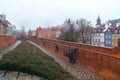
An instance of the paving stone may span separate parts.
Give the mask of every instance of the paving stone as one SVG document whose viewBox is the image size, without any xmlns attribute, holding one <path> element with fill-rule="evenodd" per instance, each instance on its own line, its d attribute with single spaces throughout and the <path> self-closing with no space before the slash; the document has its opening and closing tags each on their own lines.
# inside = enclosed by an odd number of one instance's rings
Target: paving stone
<svg viewBox="0 0 120 80">
<path fill-rule="evenodd" d="M 18 74 L 18 72 L 14 72 L 8 71 L 6 74 L 5 73 L 5 71 L 0 71 L 0 76 L 1 74 L 0 79 L 1 80 L 40 80 L 44 79 L 34 75 L 32 75 L 25 73 L 20 72 L 19 75 Z M 3 78 L 4 73 L 5 74 L 5 76 Z M 18 76 L 18 78 L 16 77 Z M 34 77 L 31 77 L 32 76 Z"/>
<path fill-rule="evenodd" d="M 16 41 L 15 43 L 9 46 L 2 50 L 0 50 L 0 59 L 1 59 L 3 55 L 7 53 L 9 51 L 17 47 L 21 42 L 22 41 Z"/>
</svg>

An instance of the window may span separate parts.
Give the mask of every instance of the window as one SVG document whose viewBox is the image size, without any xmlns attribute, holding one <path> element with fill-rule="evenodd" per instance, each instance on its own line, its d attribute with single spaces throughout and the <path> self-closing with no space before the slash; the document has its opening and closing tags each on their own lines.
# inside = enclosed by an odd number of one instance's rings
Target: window
<svg viewBox="0 0 120 80">
<path fill-rule="evenodd" d="M 97 38 L 97 33 L 95 35 Z"/>
<path fill-rule="evenodd" d="M 97 43 L 97 38 L 96 41 Z"/>
<path fill-rule="evenodd" d="M 105 35 L 105 38 L 107 38 L 107 35 Z"/>
<path fill-rule="evenodd" d="M 120 30 L 119 28 L 119 32 L 120 34 Z"/>
<path fill-rule="evenodd" d="M 96 32 L 97 32 L 96 28 L 95 31 Z"/>
<path fill-rule="evenodd" d="M 100 37 L 100 34 L 97 35 Z"/>
<path fill-rule="evenodd" d="M 109 46 L 111 43 L 110 39 L 108 42 Z"/>
<path fill-rule="evenodd" d="M 111 36 L 109 33 L 109 38 L 110 40 Z"/>
<path fill-rule="evenodd" d="M 91 35 L 94 36 L 94 34 Z"/>
<path fill-rule="evenodd" d="M 111 35 L 109 34 L 110 35 L 105 35 L 106 40 L 107 39 L 111 39 Z"/>
<path fill-rule="evenodd" d="M 110 29 L 108 29 L 108 32 L 110 32 Z"/>
<path fill-rule="evenodd" d="M 118 33 L 118 29 L 117 30 L 116 28 L 115 33 Z"/>
<path fill-rule="evenodd" d="M 106 40 L 105 42 L 108 46 L 109 44 L 110 46 L 111 42 L 110 40 Z"/>
<path fill-rule="evenodd" d="M 105 43 L 108 44 L 108 41 L 106 39 Z"/>
<path fill-rule="evenodd" d="M 100 39 L 98 39 L 98 42 L 100 42 Z"/>
<path fill-rule="evenodd" d="M 100 29 L 97 30 L 100 32 Z"/>
</svg>

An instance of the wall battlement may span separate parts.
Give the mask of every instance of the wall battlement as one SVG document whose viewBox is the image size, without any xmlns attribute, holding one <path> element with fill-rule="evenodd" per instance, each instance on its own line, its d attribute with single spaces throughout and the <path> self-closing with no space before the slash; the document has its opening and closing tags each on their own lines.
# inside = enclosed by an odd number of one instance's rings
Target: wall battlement
<svg viewBox="0 0 120 80">
<path fill-rule="evenodd" d="M 51 52 L 59 54 L 60 56 L 66 59 L 68 57 L 64 56 L 64 54 L 67 50 L 68 51 L 69 48 L 76 48 L 77 50 L 77 51 L 74 56 L 75 56 L 76 61 L 81 64 L 86 66 L 90 69 L 96 72 L 105 77 L 109 80 L 119 80 L 120 78 L 120 50 L 120 40 L 118 40 L 118 45 L 119 43 L 118 47 L 112 48 L 101 47 L 88 45 L 84 44 L 80 44 L 72 42 L 63 41 L 59 40 L 53 40 L 40 38 L 32 37 L 31 35 L 30 40 L 32 41 L 39 45 L 44 47 L 51 51 Z M 55 49 L 57 45 L 58 49 L 58 50 Z"/>
</svg>

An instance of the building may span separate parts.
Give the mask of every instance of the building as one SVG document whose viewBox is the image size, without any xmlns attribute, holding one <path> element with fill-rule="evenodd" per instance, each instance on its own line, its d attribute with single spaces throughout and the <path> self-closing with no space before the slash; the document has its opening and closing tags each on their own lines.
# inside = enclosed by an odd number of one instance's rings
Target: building
<svg viewBox="0 0 120 80">
<path fill-rule="evenodd" d="M 104 33 L 106 26 L 103 24 L 101 24 L 101 20 L 98 14 L 98 20 L 97 18 L 96 26 L 93 30 L 91 36 L 92 37 L 91 40 L 92 45 L 100 46 L 104 46 Z"/>
<path fill-rule="evenodd" d="M 109 23 L 112 24 L 120 24 L 120 19 L 113 19 L 115 20 L 111 20 L 107 21 L 108 25 Z"/>
<path fill-rule="evenodd" d="M 4 24 L 3 25 L 2 21 L 0 21 L 0 35 L 4 34 L 5 33 Z"/>
<path fill-rule="evenodd" d="M 98 14 L 98 18 L 97 21 L 96 26 L 101 25 L 101 20 Z"/>
<path fill-rule="evenodd" d="M 92 45 L 100 46 L 104 46 L 104 35 L 105 25 L 102 25 L 95 27 L 93 31 L 91 37 L 92 35 Z"/>
<path fill-rule="evenodd" d="M 74 26 L 75 31 L 78 31 L 79 32 L 79 36 L 77 38 L 77 42 L 80 43 L 91 44 L 91 34 L 94 28 L 90 25 L 85 25 L 81 27 L 81 22 L 80 24 L 78 20 L 76 20 L 76 22 Z M 84 20 L 84 19 L 83 18 L 83 20 Z M 73 22 L 73 24 L 74 24 L 74 23 Z M 67 27 L 67 26 L 66 25 L 66 27 Z M 84 38 L 84 39 L 83 40 L 83 38 Z"/>
<path fill-rule="evenodd" d="M 110 29 L 112 29 L 110 31 L 112 32 L 110 32 L 112 36 L 111 47 L 114 47 L 118 46 L 117 42 L 118 40 L 119 37 L 120 39 L 120 30 L 119 32 L 120 26 L 120 19 L 113 19 L 115 20 L 111 20 L 107 21 L 108 26 L 110 23 L 111 25 Z M 106 41 L 105 45 L 106 44 L 107 43 L 111 43 Z M 106 45 L 107 46 L 109 46 L 110 48 L 110 45 Z"/>
<path fill-rule="evenodd" d="M 5 32 L 6 35 L 12 35 L 13 31 L 13 25 L 7 20 L 5 20 L 3 21 Z"/>
<path fill-rule="evenodd" d="M 6 21 L 6 17 L 5 14 L 1 14 L 0 17 L 0 35 L 4 35 L 2 34 L 7 35 L 12 35 L 13 31 L 13 26 L 7 19 Z"/>
<path fill-rule="evenodd" d="M 105 46 L 108 47 L 115 47 L 119 45 L 117 44 L 118 42 L 119 37 L 120 39 L 120 25 L 112 24 L 106 29 L 105 34 Z"/>
<path fill-rule="evenodd" d="M 110 28 L 109 25 L 104 34 L 105 35 L 104 37 L 105 41 L 104 39 L 105 43 L 104 43 L 106 47 L 112 47 L 112 28 Z"/>
<path fill-rule="evenodd" d="M 108 47 L 112 47 L 112 36 L 116 28 L 116 24 L 112 24 L 110 25 L 105 25 L 107 26 L 105 30 L 105 34 L 104 32 L 105 36 L 105 46 Z"/>
<path fill-rule="evenodd" d="M 120 38 L 119 35 L 120 37 L 119 33 L 119 29 L 118 24 L 120 20 L 118 19 L 114 20 L 110 20 L 107 24 L 108 25 L 103 24 L 105 25 L 101 25 L 101 20 L 99 16 L 98 17 L 97 21 L 96 26 L 93 31 L 92 36 L 92 45 L 101 46 L 109 47 L 113 47 L 117 46 L 117 39 Z"/>
<path fill-rule="evenodd" d="M 114 47 L 118 46 L 118 40 L 120 37 L 120 25 L 116 27 L 114 33 L 112 35 L 112 47 Z"/>
<path fill-rule="evenodd" d="M 40 38 L 53 39 L 57 39 L 58 35 L 59 37 L 60 29 L 57 27 L 52 27 L 48 28 L 50 27 L 46 28 L 42 28 L 40 27 L 36 29 L 36 37 Z"/>
</svg>

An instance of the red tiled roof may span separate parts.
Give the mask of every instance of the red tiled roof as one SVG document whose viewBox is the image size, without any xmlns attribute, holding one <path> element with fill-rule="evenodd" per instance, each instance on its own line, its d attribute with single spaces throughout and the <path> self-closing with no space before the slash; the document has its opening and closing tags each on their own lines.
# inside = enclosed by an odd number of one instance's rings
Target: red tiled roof
<svg viewBox="0 0 120 80">
<path fill-rule="evenodd" d="M 101 25 L 97 27 L 100 29 L 105 29 L 105 25 Z"/>
<path fill-rule="evenodd" d="M 94 32 L 96 32 L 97 29 L 97 32 L 103 32 L 105 28 L 105 25 L 98 25 L 100 26 L 95 27 L 93 31 Z M 101 31 L 98 30 L 99 28 L 100 30 Z"/>
<path fill-rule="evenodd" d="M 91 33 L 93 31 L 93 27 L 87 26 L 86 25 L 83 29 L 84 32 L 90 31 Z"/>
<path fill-rule="evenodd" d="M 115 32 L 116 26 L 117 28 L 116 24 L 111 24 L 110 28 L 112 29 L 111 32 Z"/>
<path fill-rule="evenodd" d="M 5 25 L 11 24 L 8 20 L 4 20 L 3 23 Z"/>
</svg>

